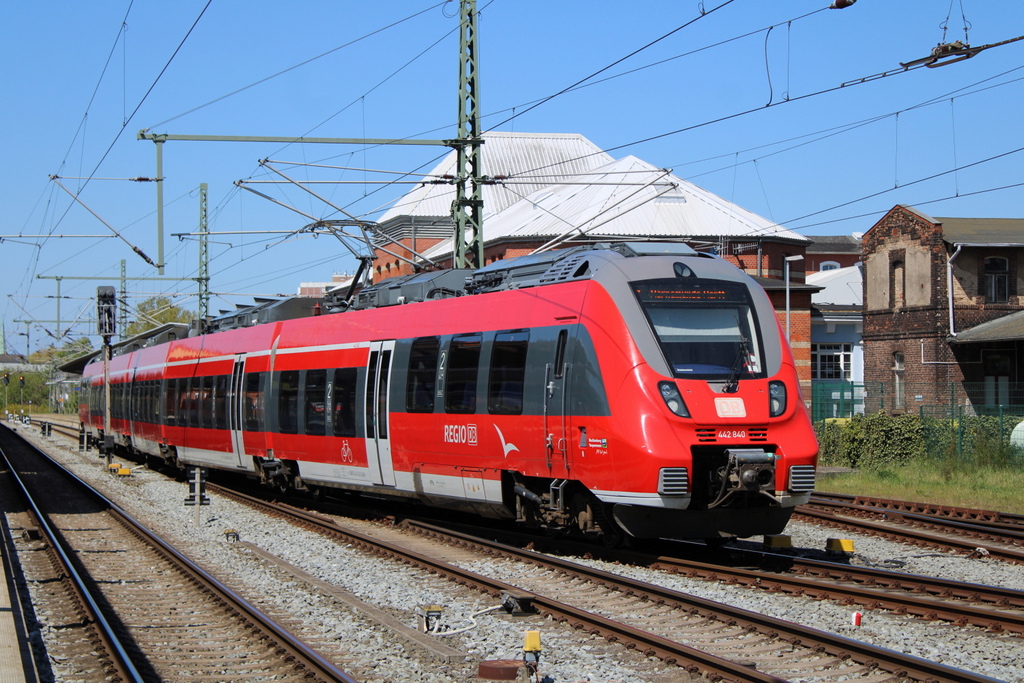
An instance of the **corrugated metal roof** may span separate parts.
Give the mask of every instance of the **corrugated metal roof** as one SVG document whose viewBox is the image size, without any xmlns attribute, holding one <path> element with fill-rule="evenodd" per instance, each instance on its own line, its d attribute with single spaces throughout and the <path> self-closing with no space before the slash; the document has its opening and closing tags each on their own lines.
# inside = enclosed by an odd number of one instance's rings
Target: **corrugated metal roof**
<svg viewBox="0 0 1024 683">
<path fill-rule="evenodd" d="M 1019 311 L 981 324 L 964 331 L 959 332 L 955 338 L 950 338 L 951 343 L 988 342 L 1018 340 L 1024 339 L 1024 311 Z"/>
<path fill-rule="evenodd" d="M 702 238 L 716 240 L 720 237 L 754 237 L 761 235 L 807 243 L 809 240 L 733 203 L 635 157 L 629 156 L 575 176 L 570 180 L 541 189 L 484 220 L 484 235 L 487 242 L 503 239 L 551 240 L 568 234 L 589 239 L 641 238 L 691 240 Z M 428 257 L 437 257 L 451 252 L 450 240 L 426 252 Z"/>
<path fill-rule="evenodd" d="M 484 132 L 482 149 L 482 173 L 486 176 L 506 176 L 511 179 L 504 185 L 487 185 L 483 186 L 484 218 L 486 223 L 488 216 L 495 214 L 542 188 L 608 163 L 613 158 L 581 135 L 498 132 Z M 451 184 L 424 184 L 418 186 L 399 200 L 378 220 L 381 224 L 402 216 L 449 216 L 456 189 Z M 456 152 L 452 151 L 428 173 L 434 177 L 453 176 L 456 165 Z"/>
</svg>

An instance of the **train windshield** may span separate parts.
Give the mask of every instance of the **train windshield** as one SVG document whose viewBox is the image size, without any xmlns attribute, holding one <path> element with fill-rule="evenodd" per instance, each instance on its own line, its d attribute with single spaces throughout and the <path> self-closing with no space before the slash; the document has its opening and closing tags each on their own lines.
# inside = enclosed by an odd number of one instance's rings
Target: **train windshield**
<svg viewBox="0 0 1024 683">
<path fill-rule="evenodd" d="M 635 282 L 631 284 L 676 378 L 734 381 L 764 377 L 764 364 L 761 340 L 755 311 L 747 288 L 740 283 L 716 280 L 687 281 L 683 278 Z"/>
</svg>

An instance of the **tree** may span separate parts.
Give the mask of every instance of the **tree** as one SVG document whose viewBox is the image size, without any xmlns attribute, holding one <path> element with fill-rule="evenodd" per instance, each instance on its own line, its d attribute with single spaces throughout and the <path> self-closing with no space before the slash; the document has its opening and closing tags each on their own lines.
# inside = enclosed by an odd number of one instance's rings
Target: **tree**
<svg viewBox="0 0 1024 683">
<path fill-rule="evenodd" d="M 58 365 L 65 361 L 84 355 L 92 351 L 93 347 L 91 339 L 83 336 L 77 339 L 68 341 L 59 349 L 54 346 L 40 349 L 29 356 L 28 361 L 34 364 L 47 364 Z"/>
<path fill-rule="evenodd" d="M 141 302 L 135 309 L 137 316 L 136 320 L 128 324 L 122 335 L 125 338 L 131 337 L 166 323 L 191 323 L 195 316 L 193 312 L 175 306 L 168 297 L 156 296 Z"/>
<path fill-rule="evenodd" d="M 77 379 L 67 377 L 56 367 L 67 361 L 93 351 L 92 341 L 87 337 L 77 339 L 65 342 L 61 348 L 52 346 L 38 350 L 29 356 L 27 360 L 36 368 L 9 373 L 9 385 L 4 386 L 4 396 L 0 398 L 6 398 L 8 407 L 15 411 L 34 412 L 74 412 L 77 407 L 77 398 L 73 393 L 73 386 L 77 385 Z"/>
</svg>

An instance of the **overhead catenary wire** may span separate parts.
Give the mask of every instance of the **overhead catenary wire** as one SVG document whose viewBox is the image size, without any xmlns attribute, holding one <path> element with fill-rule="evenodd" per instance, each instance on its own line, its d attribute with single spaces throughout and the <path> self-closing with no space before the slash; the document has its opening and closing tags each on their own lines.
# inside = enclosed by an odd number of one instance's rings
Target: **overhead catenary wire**
<svg viewBox="0 0 1024 683">
<path fill-rule="evenodd" d="M 443 0 L 438 3 L 351 40 L 324 52 L 239 88 L 159 122 L 150 126 L 145 130 L 150 130 L 162 126 L 224 100 L 326 57 L 345 48 L 349 47 L 404 23 L 443 5 L 447 4 L 448 0 Z"/>
<path fill-rule="evenodd" d="M 162 68 L 138 102 L 130 115 L 126 117 L 123 123 L 106 149 L 94 166 L 92 171 L 88 176 L 77 192 L 71 196 L 77 198 L 89 183 L 89 179 L 93 176 L 103 163 L 126 128 L 152 92 L 188 39 L 212 2 L 212 0 L 208 0 L 203 8 Z M 55 229 L 62 219 L 57 221 L 51 230 Z"/>
<path fill-rule="evenodd" d="M 349 206 L 342 202 L 337 203 L 342 206 Z M 954 158 L 953 168 L 956 168 L 957 166 Z M 236 194 L 237 197 L 237 190 L 232 189 L 232 193 Z M 310 214 L 314 214 L 317 212 L 315 211 L 309 211 Z M 515 181 L 510 180 L 509 183 L 511 184 Z M 265 274 L 269 274 L 267 273 L 262 273 Z M 758 160 L 754 160 L 755 162 Z M 365 215 L 367 214 L 363 214 L 361 215 Z M 761 159 L 760 156 L 759 159 Z M 355 213 L 354 210 L 353 213 Z"/>
</svg>

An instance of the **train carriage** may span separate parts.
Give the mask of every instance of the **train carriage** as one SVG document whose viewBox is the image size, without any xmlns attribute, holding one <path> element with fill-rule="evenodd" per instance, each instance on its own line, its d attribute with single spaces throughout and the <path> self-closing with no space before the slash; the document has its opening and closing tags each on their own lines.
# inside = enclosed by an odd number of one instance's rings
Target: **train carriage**
<svg viewBox="0 0 1024 683">
<path fill-rule="evenodd" d="M 531 526 L 612 538 L 624 532 L 635 537 L 702 538 L 778 533 L 813 489 L 817 444 L 800 396 L 793 361 L 767 295 L 751 278 L 721 259 L 679 245 L 627 244 L 578 248 L 497 262 L 477 271 L 447 271 L 392 279 L 364 290 L 340 312 L 273 321 L 164 342 L 114 358 L 111 376 L 117 445 L 184 464 L 243 471 L 273 486 L 320 492 L 331 489 L 415 499 L 429 505 L 463 508 L 488 517 L 514 519 Z M 102 362 L 86 368 L 81 416 L 94 435 L 102 421 Z"/>
</svg>

